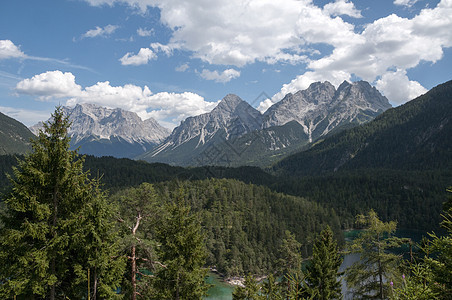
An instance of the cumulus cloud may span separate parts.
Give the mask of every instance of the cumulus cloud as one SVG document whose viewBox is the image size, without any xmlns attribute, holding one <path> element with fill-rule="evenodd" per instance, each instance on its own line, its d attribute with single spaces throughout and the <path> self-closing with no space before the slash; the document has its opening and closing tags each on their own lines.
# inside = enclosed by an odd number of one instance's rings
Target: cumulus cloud
<svg viewBox="0 0 452 300">
<path fill-rule="evenodd" d="M 415 81 L 410 81 L 407 76 L 406 71 L 398 69 L 398 70 L 385 73 L 376 83 L 376 87 L 389 99 L 395 104 L 402 104 L 409 100 L 416 98 L 418 96 L 427 92 L 428 91 L 417 82 Z"/>
<path fill-rule="evenodd" d="M 81 86 L 75 83 L 75 76 L 69 72 L 64 73 L 58 70 L 56 71 L 50 71 L 36 75 L 31 78 L 28 78 L 21 81 L 16 85 L 16 93 L 38 96 L 42 100 L 49 100 L 53 98 L 66 97 L 72 97 L 79 96 L 81 92 Z"/>
<path fill-rule="evenodd" d="M 207 80 L 212 80 L 216 82 L 226 83 L 233 79 L 238 78 L 240 75 L 240 71 L 239 71 L 232 69 L 227 69 L 220 73 L 216 70 L 212 71 L 205 69 L 204 68 L 200 74 L 201 77 Z"/>
<path fill-rule="evenodd" d="M 103 27 L 96 26 L 96 28 L 94 29 L 89 30 L 81 36 L 83 37 L 81 38 L 85 38 L 104 37 L 110 35 L 116 31 L 119 27 L 118 26 L 109 24 L 102 28 Z"/>
<path fill-rule="evenodd" d="M 134 54 L 130 52 L 125 54 L 120 60 L 122 65 L 134 65 L 136 66 L 146 64 L 151 60 L 157 58 L 157 56 L 151 49 L 147 48 L 141 48 L 138 53 L 137 55 L 132 55 Z"/>
<path fill-rule="evenodd" d="M 184 50 L 193 52 L 193 56 L 211 64 L 233 65 L 239 67 L 258 61 L 263 61 L 272 63 L 276 61 L 287 61 L 291 63 L 304 62 L 306 57 L 299 54 L 300 46 L 305 42 L 298 36 L 296 23 L 302 10 L 315 8 L 310 0 L 291 0 L 281 1 L 257 0 L 243 1 L 239 0 L 223 1 L 214 1 L 194 0 L 189 2 L 174 0 L 85 0 L 93 5 L 121 3 L 127 3 L 131 6 L 146 11 L 147 7 L 156 7 L 160 9 L 161 22 L 174 31 L 173 32 L 168 45 L 177 45 Z"/>
<path fill-rule="evenodd" d="M 141 28 L 137 29 L 137 34 L 142 37 L 146 37 L 151 36 L 154 34 L 154 30 L 152 29 L 144 29 L 140 27 Z"/>
<path fill-rule="evenodd" d="M 8 40 L 0 40 L 0 59 L 19 58 L 23 58 L 27 56 L 20 50 L 18 46 L 15 45 L 12 41 Z"/>
<path fill-rule="evenodd" d="M 333 16 L 347 15 L 354 18 L 362 18 L 361 12 L 355 8 L 354 4 L 353 3 L 348 1 L 349 0 L 336 0 L 335 2 L 329 3 L 325 5 L 323 9 L 326 14 Z"/>
<path fill-rule="evenodd" d="M 20 81 L 16 86 L 16 92 L 20 94 L 25 94 L 35 96 L 42 100 L 62 100 L 66 101 L 66 105 L 72 106 L 78 103 L 93 103 L 102 106 L 113 108 L 118 107 L 130 111 L 136 112 L 143 120 L 152 117 L 169 128 L 173 128 L 181 121 L 189 116 L 197 115 L 211 111 L 218 103 L 205 101 L 203 97 L 197 94 L 189 92 L 179 93 L 172 93 L 164 92 L 153 94 L 147 86 L 142 87 L 131 84 L 127 84 L 123 86 L 112 86 L 109 81 L 99 82 L 91 86 L 83 87 L 75 83 L 75 77 L 71 72 L 64 73 L 60 71 L 51 71 L 36 75 L 31 78 Z"/>
</svg>

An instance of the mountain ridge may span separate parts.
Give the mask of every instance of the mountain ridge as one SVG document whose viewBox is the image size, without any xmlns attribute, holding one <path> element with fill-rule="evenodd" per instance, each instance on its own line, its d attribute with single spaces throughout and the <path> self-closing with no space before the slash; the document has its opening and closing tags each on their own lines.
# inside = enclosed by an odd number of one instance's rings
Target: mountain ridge
<svg viewBox="0 0 452 300">
<path fill-rule="evenodd" d="M 80 147 L 80 153 L 85 154 L 89 154 L 98 156 L 133 157 L 154 147 L 166 138 L 169 134 L 169 130 L 161 126 L 152 118 L 142 121 L 140 117 L 134 112 L 126 111 L 119 108 L 111 109 L 88 103 L 78 104 L 74 107 L 63 107 L 63 111 L 68 115 L 71 123 L 68 133 L 71 138 L 71 150 Z M 38 123 L 30 128 L 36 134 L 38 130 L 42 127 L 42 123 Z"/>
<path fill-rule="evenodd" d="M 24 154 L 31 150 L 31 145 L 30 140 L 35 137 L 30 130 L 26 126 L 20 122 L 0 112 L 0 155 L 9 154 Z"/>
<path fill-rule="evenodd" d="M 345 81 L 336 89 L 330 82 L 314 82 L 305 90 L 287 94 L 281 101 L 275 104 L 262 114 L 237 96 L 232 94 L 227 94 L 211 112 L 187 118 L 177 127 L 173 131 L 167 139 L 153 150 L 136 157 L 151 162 L 160 162 L 188 166 L 194 166 L 210 164 L 219 165 L 234 165 L 247 164 L 263 166 L 262 163 L 272 162 L 280 155 L 284 155 L 340 128 L 345 125 L 353 124 L 357 125 L 367 122 L 391 106 L 386 98 L 367 82 L 349 83 Z M 293 121 L 297 122 L 303 128 L 304 134 L 295 126 L 283 126 Z M 299 133 L 297 137 L 292 136 L 295 131 Z M 266 159 L 269 154 L 274 159 Z M 290 147 L 284 151 L 279 149 Z M 260 156 L 259 163 L 255 160 Z M 273 131 L 269 129 L 275 127 Z"/>
</svg>

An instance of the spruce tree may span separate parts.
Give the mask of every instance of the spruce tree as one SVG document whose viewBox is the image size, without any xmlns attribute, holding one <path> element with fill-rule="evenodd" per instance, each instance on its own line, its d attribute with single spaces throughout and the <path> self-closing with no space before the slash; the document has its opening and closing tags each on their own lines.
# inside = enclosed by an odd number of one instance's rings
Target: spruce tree
<svg viewBox="0 0 452 300">
<path fill-rule="evenodd" d="M 341 274 L 339 269 L 343 259 L 341 258 L 336 241 L 334 240 L 333 233 L 328 225 L 320 234 L 315 241 L 313 248 L 313 255 L 309 265 L 307 267 L 307 271 L 305 275 L 305 279 L 307 287 L 308 294 L 315 299 L 341 299 L 341 284 L 339 278 Z"/>
<path fill-rule="evenodd" d="M 201 230 L 201 225 L 196 215 L 191 213 L 190 208 L 184 204 L 185 192 L 182 188 L 177 192 L 175 200 L 167 204 L 166 212 L 156 228 L 156 239 L 160 245 L 159 250 L 159 257 L 164 266 L 157 272 L 155 280 L 155 286 L 158 292 L 157 299 L 175 299 L 173 300 L 185 299 L 189 300 L 202 299 L 207 293 L 208 286 L 205 282 L 205 278 L 207 270 L 204 266 L 206 260 L 207 254 L 204 243 L 205 238 Z"/>
<path fill-rule="evenodd" d="M 353 289 L 356 298 L 369 298 L 384 299 L 388 297 L 390 293 L 390 281 L 397 282 L 403 277 L 399 274 L 400 258 L 398 255 L 388 252 L 388 249 L 394 248 L 400 246 L 404 240 L 393 236 L 396 229 L 396 222 L 382 222 L 372 209 L 367 215 L 357 215 L 357 223 L 366 227 L 353 242 L 350 247 L 352 252 L 360 254 L 360 260 L 356 262 L 346 270 L 346 281 Z"/>
<path fill-rule="evenodd" d="M 115 287 L 119 278 L 105 272 L 109 265 L 114 269 L 120 268 L 120 262 L 111 262 L 110 257 L 115 248 L 110 242 L 115 239 L 111 236 L 110 226 L 105 198 L 98 187 L 98 182 L 89 179 L 89 174 L 82 169 L 84 160 L 78 156 L 77 152 L 68 150 L 70 138 L 66 135 L 70 124 L 61 107 L 57 107 L 50 122 L 44 123 L 44 129 L 32 143 L 32 152 L 25 156 L 24 160 L 19 161 L 18 168 L 13 168 L 14 176 L 10 178 L 12 190 L 4 199 L 6 210 L 2 216 L 3 227 L 0 232 L 0 258 L 2 262 L 0 266 L 0 297 L 5 298 L 20 295 L 27 299 L 37 296 L 42 298 L 61 299 L 66 297 L 81 298 L 87 295 L 87 275 L 89 268 L 94 272 L 94 282 L 89 286 L 100 290 L 106 298 Z M 93 295 L 97 295 L 97 291 L 89 291 Z"/>
</svg>

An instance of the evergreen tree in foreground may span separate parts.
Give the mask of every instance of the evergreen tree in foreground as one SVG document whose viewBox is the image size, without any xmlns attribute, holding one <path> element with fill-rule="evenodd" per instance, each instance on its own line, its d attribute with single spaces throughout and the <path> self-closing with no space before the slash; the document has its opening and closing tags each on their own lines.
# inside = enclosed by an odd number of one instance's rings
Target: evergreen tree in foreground
<svg viewBox="0 0 452 300">
<path fill-rule="evenodd" d="M 52 121 L 44 124 L 44 131 L 40 131 L 38 138 L 32 141 L 32 152 L 25 157 L 14 170 L 14 177 L 10 177 L 13 189 L 4 199 L 6 209 L 2 216 L 3 227 L 0 231 L 0 283 L 0 297 L 4 299 L 18 295 L 22 298 L 29 299 L 35 298 L 62 299 L 66 298 L 79 299 L 86 297 L 89 285 L 91 298 L 115 298 L 114 291 L 119 283 L 123 261 L 110 258 L 116 253 L 115 236 L 112 230 L 111 211 L 103 194 L 100 190 L 97 181 L 90 180 L 87 173 L 82 170 L 84 160 L 74 151 L 69 151 L 69 139 L 67 135 L 69 124 L 68 118 L 63 115 L 62 107 L 58 107 L 52 116 Z M 90 271 L 90 283 L 87 278 Z"/>
<path fill-rule="evenodd" d="M 305 277 L 308 294 L 315 299 L 341 299 L 341 283 L 337 280 L 341 274 L 338 272 L 343 259 L 341 257 L 339 253 L 337 244 L 333 237 L 333 232 L 328 225 L 320 234 L 317 238 L 313 247 L 313 255 L 312 259 L 307 267 L 307 271 Z"/>
<path fill-rule="evenodd" d="M 204 243 L 205 238 L 201 231 L 201 224 L 197 219 L 197 215 L 192 214 L 189 207 L 184 204 L 185 192 L 182 188 L 177 193 L 174 201 L 166 205 L 166 214 L 164 214 L 161 222 L 157 225 L 156 232 L 156 240 L 160 244 L 159 257 L 164 266 L 157 272 L 155 280 L 155 287 L 158 293 L 156 299 L 175 299 L 173 300 L 185 299 L 190 300 L 201 299 L 206 295 L 208 286 L 205 281 L 207 269 L 203 267 L 205 263 L 207 254 Z"/>
<path fill-rule="evenodd" d="M 396 223 L 392 221 L 387 223 L 380 220 L 375 212 L 372 210 L 366 215 L 358 215 L 356 223 L 367 226 L 353 242 L 351 246 L 351 251 L 360 254 L 360 260 L 349 267 L 346 271 L 346 278 L 348 285 L 354 289 L 354 298 L 365 298 L 386 299 L 390 294 L 390 281 L 397 283 L 402 277 L 399 271 L 400 262 L 401 258 L 397 255 L 389 252 L 386 250 L 401 246 L 403 239 L 392 236 L 396 229 Z"/>
</svg>

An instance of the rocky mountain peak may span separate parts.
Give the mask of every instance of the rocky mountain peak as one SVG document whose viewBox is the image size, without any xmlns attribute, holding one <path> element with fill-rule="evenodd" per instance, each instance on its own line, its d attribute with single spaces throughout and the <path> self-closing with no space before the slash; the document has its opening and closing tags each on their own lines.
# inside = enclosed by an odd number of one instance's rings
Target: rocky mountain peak
<svg viewBox="0 0 452 300">
<path fill-rule="evenodd" d="M 68 133 L 72 139 L 71 143 L 75 144 L 88 139 L 109 140 L 119 138 L 129 143 L 150 144 L 157 144 L 164 140 L 170 133 L 169 130 L 161 126 L 154 119 L 150 119 L 143 121 L 136 113 L 117 108 L 111 109 L 88 103 L 77 104 L 75 107 L 63 107 L 63 111 L 68 115 L 71 123 Z M 31 128 L 33 132 L 37 132 L 42 123 L 36 125 Z"/>
<path fill-rule="evenodd" d="M 391 107 L 386 97 L 382 96 L 375 87 L 372 87 L 368 82 L 362 81 L 351 83 L 345 81 L 336 89 L 329 81 L 312 83 L 306 90 L 299 91 L 294 94 L 289 94 L 280 101 L 272 106 L 265 112 L 264 117 L 263 128 L 267 128 L 273 126 L 280 126 L 294 120 L 300 123 L 311 141 L 328 133 L 333 129 L 341 125 L 348 123 L 362 123 L 370 120 L 380 113 Z"/>
</svg>

